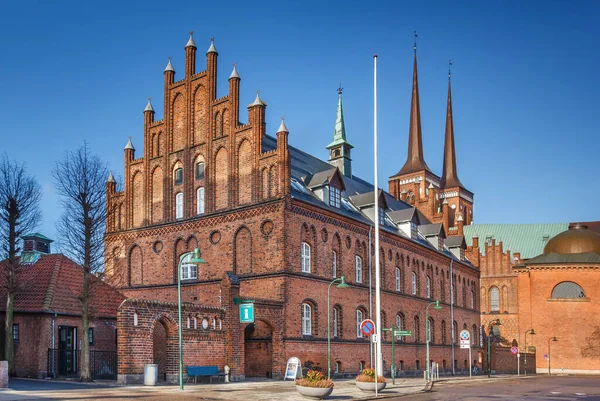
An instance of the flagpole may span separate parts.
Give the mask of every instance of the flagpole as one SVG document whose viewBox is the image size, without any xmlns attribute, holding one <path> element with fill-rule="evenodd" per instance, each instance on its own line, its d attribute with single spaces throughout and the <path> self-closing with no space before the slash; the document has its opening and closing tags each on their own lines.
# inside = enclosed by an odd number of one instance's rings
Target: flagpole
<svg viewBox="0 0 600 401">
<path fill-rule="evenodd" d="M 378 180 L 378 141 L 377 136 L 378 132 L 377 121 L 377 55 L 374 55 L 374 187 L 375 227 L 375 275 L 376 303 L 376 329 L 377 337 L 375 361 L 375 379 L 376 398 L 378 395 L 377 388 L 378 376 L 382 375 L 381 334 L 381 314 L 380 291 L 380 263 L 379 240 L 379 222 L 380 218 L 379 201 L 378 197 L 379 193 Z"/>
</svg>

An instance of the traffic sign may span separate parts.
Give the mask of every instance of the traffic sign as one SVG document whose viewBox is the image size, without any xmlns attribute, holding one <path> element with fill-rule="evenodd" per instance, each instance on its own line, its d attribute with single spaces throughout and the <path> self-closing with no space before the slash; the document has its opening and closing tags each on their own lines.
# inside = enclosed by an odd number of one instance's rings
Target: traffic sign
<svg viewBox="0 0 600 401">
<path fill-rule="evenodd" d="M 397 331 L 394 331 L 394 336 L 412 336 L 412 332 L 409 330 L 401 330 Z"/>
<path fill-rule="evenodd" d="M 519 354 L 518 353 L 518 348 L 513 346 L 511 349 L 511 353 L 515 355 Z"/>
<path fill-rule="evenodd" d="M 364 335 L 368 337 L 368 336 L 372 335 L 375 331 L 375 323 L 370 319 L 366 319 L 361 322 L 360 327 L 361 330 Z"/>
<path fill-rule="evenodd" d="M 371 338 L 373 343 L 377 343 L 378 342 L 378 338 L 377 334 L 372 334 Z"/>
<path fill-rule="evenodd" d="M 462 349 L 466 349 L 470 348 L 470 334 L 468 330 L 462 330 L 460 333 L 460 348 Z"/>
<path fill-rule="evenodd" d="M 252 303 L 244 303 L 239 305 L 240 321 L 240 323 L 254 323 L 254 304 Z"/>
<path fill-rule="evenodd" d="M 548 360 L 549 358 L 550 357 L 546 354 L 544 354 L 544 359 Z"/>
</svg>

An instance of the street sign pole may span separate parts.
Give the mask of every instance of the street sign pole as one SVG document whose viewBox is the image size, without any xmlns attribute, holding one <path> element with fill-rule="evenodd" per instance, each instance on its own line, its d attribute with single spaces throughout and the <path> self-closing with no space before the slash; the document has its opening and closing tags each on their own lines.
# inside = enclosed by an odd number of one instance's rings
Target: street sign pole
<svg viewBox="0 0 600 401">
<path fill-rule="evenodd" d="M 470 377 L 472 377 L 472 348 L 473 347 L 469 346 L 469 363 Z"/>
<path fill-rule="evenodd" d="M 394 343 L 395 345 L 394 338 L 394 326 L 393 324 L 391 329 L 392 339 L 392 362 L 391 367 L 392 381 L 394 386 L 395 384 L 395 372 L 396 368 L 395 361 L 395 355 L 394 348 L 395 350 Z"/>
</svg>

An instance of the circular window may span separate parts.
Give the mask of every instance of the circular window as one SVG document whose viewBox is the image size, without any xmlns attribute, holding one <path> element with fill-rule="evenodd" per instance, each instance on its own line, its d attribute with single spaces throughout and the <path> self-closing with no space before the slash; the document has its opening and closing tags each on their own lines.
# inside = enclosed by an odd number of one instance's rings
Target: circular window
<svg viewBox="0 0 600 401">
<path fill-rule="evenodd" d="M 154 252 L 158 254 L 159 253 L 161 252 L 163 248 L 163 244 L 162 241 L 157 241 L 153 244 L 152 248 Z"/>
<path fill-rule="evenodd" d="M 220 242 L 221 238 L 221 233 L 217 230 L 213 231 L 212 231 L 209 236 L 209 240 L 212 244 L 216 244 Z"/>
<path fill-rule="evenodd" d="M 261 232 L 265 235 L 269 235 L 273 231 L 274 225 L 272 221 L 270 220 L 266 220 L 262 223 L 261 228 Z"/>
</svg>

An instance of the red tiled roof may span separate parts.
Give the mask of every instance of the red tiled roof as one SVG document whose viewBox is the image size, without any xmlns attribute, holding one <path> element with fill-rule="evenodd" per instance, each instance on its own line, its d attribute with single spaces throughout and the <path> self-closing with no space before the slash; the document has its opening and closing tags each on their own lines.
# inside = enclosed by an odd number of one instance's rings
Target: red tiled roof
<svg viewBox="0 0 600 401">
<path fill-rule="evenodd" d="M 79 298 L 82 291 L 83 279 L 83 268 L 62 254 L 44 254 L 35 263 L 23 265 L 19 267 L 17 274 L 19 288 L 15 297 L 15 311 L 32 311 L 51 312 L 81 315 L 81 302 Z M 125 297 L 116 290 L 96 277 L 92 277 L 90 284 L 91 297 L 90 304 L 90 311 L 93 316 L 104 317 L 116 317 L 117 309 Z M 0 310 L 5 311 L 7 291 L 5 287 L 6 278 L 4 274 L 0 274 Z M 2 261 L 0 265 L 4 265 L 7 261 Z"/>
</svg>

